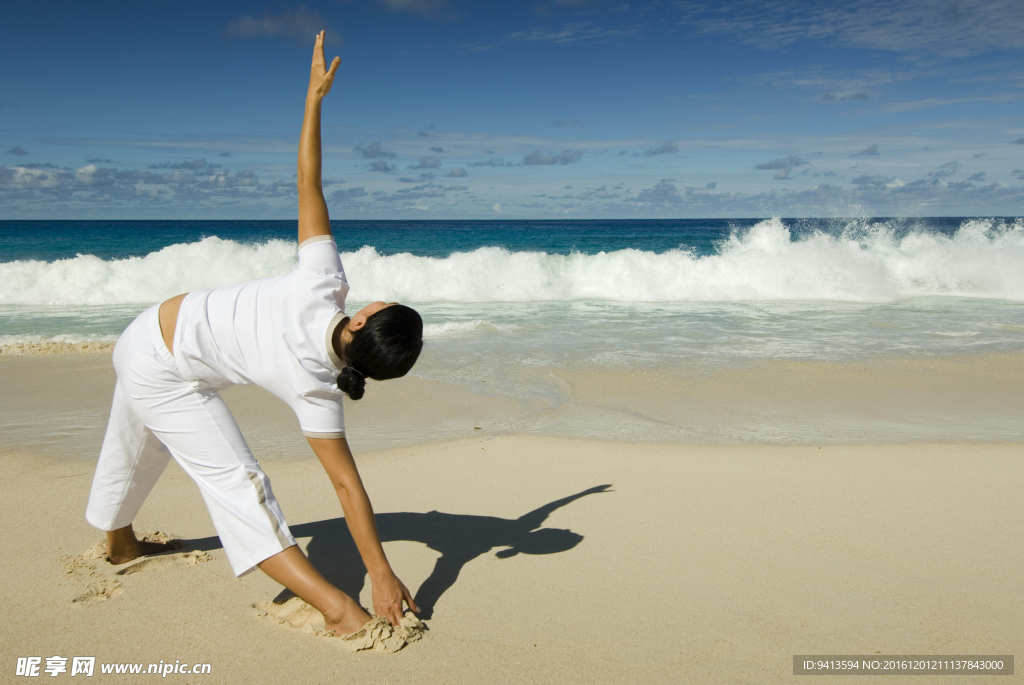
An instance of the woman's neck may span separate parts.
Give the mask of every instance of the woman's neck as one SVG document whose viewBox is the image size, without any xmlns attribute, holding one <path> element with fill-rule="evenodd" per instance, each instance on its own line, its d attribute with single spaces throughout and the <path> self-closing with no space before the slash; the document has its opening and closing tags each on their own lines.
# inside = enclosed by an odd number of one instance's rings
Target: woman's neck
<svg viewBox="0 0 1024 685">
<path fill-rule="evenodd" d="M 345 354 L 346 342 L 343 337 L 343 333 L 350 319 L 349 317 L 343 317 L 336 325 L 331 337 L 331 342 L 335 355 L 344 362 L 347 363 Z"/>
</svg>

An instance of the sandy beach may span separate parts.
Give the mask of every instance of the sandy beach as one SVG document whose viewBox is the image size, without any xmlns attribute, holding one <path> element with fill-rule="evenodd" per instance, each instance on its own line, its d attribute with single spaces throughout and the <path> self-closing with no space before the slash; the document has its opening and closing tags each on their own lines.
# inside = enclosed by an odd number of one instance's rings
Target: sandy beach
<svg viewBox="0 0 1024 685">
<path fill-rule="evenodd" d="M 210 663 L 210 675 L 168 675 L 179 682 L 727 682 L 791 682 L 794 654 L 1021 654 L 1024 611 L 1020 522 L 1024 516 L 1024 444 L 1017 442 L 925 442 L 773 445 L 757 440 L 727 444 L 601 440 L 540 433 L 566 420 L 623 421 L 628 408 L 598 399 L 586 379 L 575 379 L 574 403 L 534 411 L 534 423 L 501 423 L 501 416 L 529 417 L 529 409 L 500 397 L 452 393 L 425 382 L 381 386 L 349 411 L 351 438 L 392 565 L 424 606 L 428 635 L 397 654 L 347 653 L 335 642 L 257 616 L 256 603 L 288 598 L 260 572 L 233 579 L 198 491 L 172 462 L 135 523 L 138 531 L 160 531 L 183 539 L 181 552 L 115 568 L 86 554 L 103 536 L 82 518 L 114 378 L 106 354 L 0 358 L 4 516 L 11 523 L 1 580 L 9 618 L 0 632 L 9 677 L 19 656 L 74 656 L 93 656 L 100 663 Z M 300 543 L 325 575 L 369 605 L 369 590 L 332 488 L 287 414 L 271 397 L 242 388 L 228 397 Z M 918 386 L 878 371 L 848 371 L 843 393 L 829 376 L 819 387 L 819 422 L 913 421 L 916 414 L 991 410 L 1005 422 L 1021 412 L 1020 361 L 984 359 L 992 374 L 950 373 L 961 361 L 936 362 L 945 372 L 916 367 Z M 809 409 L 780 399 L 794 388 L 765 381 L 748 394 L 775 411 L 758 414 L 750 399 L 736 411 L 766 422 Z M 687 392 L 725 407 L 738 392 L 720 377 Z M 734 385 L 773 375 L 756 369 L 735 372 Z M 637 393 L 633 408 L 643 421 L 658 416 Z M 921 682 L 908 676 L 867 676 L 857 682 Z M 975 676 L 971 682 L 1005 682 L 1013 678 Z M 660 387 L 654 383 L 647 402 L 654 408 Z M 775 369 L 775 379 L 803 377 Z M 890 396 L 888 410 L 870 400 Z M 846 678 L 818 676 L 814 682 L 838 682 Z M 41 436 L 47 420 L 58 425 Z"/>
</svg>

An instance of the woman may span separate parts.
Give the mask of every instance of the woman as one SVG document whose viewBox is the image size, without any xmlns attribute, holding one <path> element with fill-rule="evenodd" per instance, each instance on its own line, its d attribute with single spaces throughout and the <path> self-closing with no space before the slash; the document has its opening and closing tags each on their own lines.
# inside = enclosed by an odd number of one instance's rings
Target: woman
<svg viewBox="0 0 1024 685">
<path fill-rule="evenodd" d="M 323 614 L 326 628 L 341 636 L 353 633 L 371 619 L 357 602 L 324 579 L 297 546 L 264 474 L 248 448 L 218 389 L 234 384 L 257 383 L 289 404 L 337 491 L 350 530 L 372 580 L 374 610 L 396 627 L 403 616 L 403 601 L 418 612 L 410 592 L 394 574 L 382 549 L 373 512 L 344 435 L 342 391 L 355 401 L 362 396 L 366 377 L 382 380 L 403 376 L 414 364 L 422 346 L 422 322 L 416 311 L 395 303 L 373 302 L 350 318 L 342 313 L 348 287 L 331 230 L 321 182 L 320 114 L 322 98 L 330 91 L 340 59 L 326 69 L 322 31 L 316 39 L 298 158 L 298 267 L 288 275 L 180 295 L 142 313 L 120 337 L 113 356 L 118 378 L 110 417 L 85 516 L 92 525 L 107 531 L 108 557 L 114 565 L 170 549 L 167 545 L 137 540 L 131 523 L 171 456 L 197 482 L 236 576 L 259 568 Z"/>
</svg>

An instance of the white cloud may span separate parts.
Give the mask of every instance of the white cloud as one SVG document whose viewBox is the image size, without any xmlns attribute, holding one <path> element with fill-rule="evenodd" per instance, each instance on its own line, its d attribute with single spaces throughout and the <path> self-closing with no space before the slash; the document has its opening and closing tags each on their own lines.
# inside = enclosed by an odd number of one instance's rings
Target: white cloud
<svg viewBox="0 0 1024 685">
<path fill-rule="evenodd" d="M 270 37 L 293 43 L 312 47 L 316 35 L 322 30 L 326 31 L 326 44 L 336 47 L 342 44 L 340 34 L 329 26 L 327 22 L 318 11 L 310 11 L 305 5 L 301 5 L 293 12 L 285 11 L 279 14 L 265 13 L 257 19 L 250 15 L 242 15 L 238 19 L 228 23 L 224 32 L 226 36 L 247 38 Z"/>
<path fill-rule="evenodd" d="M 909 101 L 891 103 L 885 107 L 885 112 L 896 113 L 901 113 L 952 105 L 978 103 L 1002 103 L 1020 100 L 1022 95 L 1015 93 L 1004 93 L 999 95 L 971 97 L 949 98 L 925 98 Z"/>
<path fill-rule="evenodd" d="M 867 147 L 851 156 L 880 156 L 879 146 L 878 144 L 872 144 Z"/>
<path fill-rule="evenodd" d="M 560 45 L 584 42 L 601 42 L 634 35 L 640 32 L 639 26 L 623 26 L 615 28 L 606 28 L 596 25 L 591 22 L 575 22 L 564 25 L 561 29 L 538 27 L 513 32 L 494 42 L 469 44 L 462 47 L 468 50 L 473 51 L 489 50 L 509 44 L 526 43 L 546 43 Z"/>
<path fill-rule="evenodd" d="M 679 151 L 679 146 L 672 142 L 666 142 L 656 147 L 653 147 L 645 151 L 641 156 L 648 157 L 659 155 L 675 153 Z"/>
<path fill-rule="evenodd" d="M 0 189 L 9 190 L 47 189 L 60 187 L 70 175 L 62 170 L 56 170 L 26 167 L 22 166 L 8 167 L 0 166 Z"/>
<path fill-rule="evenodd" d="M 420 156 L 417 163 L 408 167 L 410 169 L 435 169 L 441 167 L 441 162 L 438 158 L 429 156 Z"/>
<path fill-rule="evenodd" d="M 558 153 L 543 153 L 537 149 L 523 158 L 521 164 L 526 165 L 565 165 L 578 162 L 582 157 L 582 151 L 578 150 L 564 150 Z"/>
<path fill-rule="evenodd" d="M 756 169 L 763 170 L 779 170 L 789 172 L 793 168 L 809 164 L 810 163 L 797 156 L 790 156 L 785 158 L 775 159 L 768 162 L 756 165 Z M 776 175 L 776 178 L 784 178 L 787 176 L 782 176 Z"/>
<path fill-rule="evenodd" d="M 354 199 L 366 196 L 368 194 L 362 186 L 345 189 L 339 189 L 334 191 L 329 197 L 330 201 L 335 202 L 347 202 Z"/>
<path fill-rule="evenodd" d="M 371 143 L 369 146 L 358 145 L 353 148 L 353 152 L 360 153 L 365 159 L 390 158 L 395 158 L 398 154 L 384 149 L 379 141 Z"/>
<path fill-rule="evenodd" d="M 920 51 L 956 56 L 1024 48 L 1024 4 L 1016 0 L 904 0 L 898 3 L 875 0 L 849 0 L 841 5 L 833 3 L 812 3 L 793 0 L 740 0 L 730 3 L 680 2 L 684 23 L 706 32 L 732 35 L 749 44 L 766 49 L 781 48 L 800 40 L 829 41 L 873 49 L 899 52 Z"/>
</svg>

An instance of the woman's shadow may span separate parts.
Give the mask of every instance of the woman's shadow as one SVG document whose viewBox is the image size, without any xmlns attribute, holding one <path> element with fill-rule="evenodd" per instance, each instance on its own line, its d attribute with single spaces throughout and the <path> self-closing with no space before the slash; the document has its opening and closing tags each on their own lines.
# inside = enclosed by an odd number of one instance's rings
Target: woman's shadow
<svg viewBox="0 0 1024 685">
<path fill-rule="evenodd" d="M 376 520 L 381 542 L 412 541 L 419 542 L 440 553 L 432 572 L 416 592 L 415 599 L 421 610 L 419 618 L 429 619 L 438 600 L 456 581 L 463 567 L 472 560 L 497 548 L 496 556 L 505 560 L 518 554 L 552 554 L 571 550 L 584 538 L 571 530 L 540 527 L 552 512 L 585 496 L 609 491 L 610 485 L 600 485 L 552 502 L 515 519 L 484 516 L 450 514 L 436 511 L 426 513 L 404 512 L 377 514 Z M 310 537 L 307 553 L 312 563 L 327 579 L 352 597 L 358 598 L 363 588 L 366 570 L 343 517 L 291 526 L 291 533 L 297 538 Z M 186 541 L 188 547 L 197 549 L 216 548 L 203 543 L 220 542 L 215 538 Z M 285 589 L 273 600 L 281 604 L 293 595 Z"/>
</svg>

